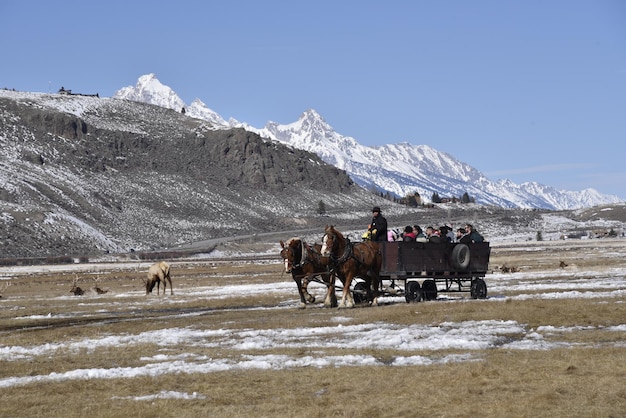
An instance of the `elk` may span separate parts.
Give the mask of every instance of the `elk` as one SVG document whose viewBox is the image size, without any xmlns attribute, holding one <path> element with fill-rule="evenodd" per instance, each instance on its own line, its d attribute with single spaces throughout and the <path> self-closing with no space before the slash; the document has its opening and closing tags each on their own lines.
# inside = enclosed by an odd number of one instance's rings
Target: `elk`
<svg viewBox="0 0 626 418">
<path fill-rule="evenodd" d="M 11 284 L 11 282 L 6 282 L 8 283 L 5 283 L 4 287 L 0 288 L 0 298 L 2 298 L 2 294 Z"/>
<path fill-rule="evenodd" d="M 94 278 L 96 284 L 93 289 L 94 289 L 97 294 L 104 294 L 108 292 L 108 290 L 104 290 L 99 287 L 100 278 L 98 277 Z"/>
<path fill-rule="evenodd" d="M 84 294 L 84 290 L 77 285 L 79 280 L 78 276 L 76 276 L 73 281 L 72 283 L 72 287 L 70 291 L 70 293 L 72 293 L 76 296 L 80 296 Z"/>
<path fill-rule="evenodd" d="M 171 295 L 173 295 L 173 287 L 170 275 L 170 268 L 169 264 L 164 261 L 162 261 L 154 264 L 149 268 L 146 281 L 145 280 L 146 288 L 146 295 L 152 292 L 155 285 L 157 286 L 157 295 L 159 294 L 159 290 L 161 281 L 163 282 L 164 296 L 166 292 L 167 282 L 168 280 L 170 284 Z"/>
</svg>

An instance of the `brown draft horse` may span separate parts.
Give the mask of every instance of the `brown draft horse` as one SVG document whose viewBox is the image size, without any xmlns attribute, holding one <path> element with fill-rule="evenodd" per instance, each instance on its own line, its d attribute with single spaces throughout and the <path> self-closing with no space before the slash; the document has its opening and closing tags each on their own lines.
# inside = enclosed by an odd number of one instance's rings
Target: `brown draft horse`
<svg viewBox="0 0 626 418">
<path fill-rule="evenodd" d="M 326 227 L 322 245 L 321 254 L 330 258 L 333 270 L 344 284 L 343 293 L 339 308 L 347 307 L 349 308 L 354 306 L 354 300 L 350 288 L 351 283 L 353 278 L 357 276 L 365 279 L 368 299 L 373 305 L 377 305 L 380 269 L 382 265 L 382 255 L 377 243 L 371 241 L 367 241 L 356 243 L 352 243 L 331 225 Z"/>
<path fill-rule="evenodd" d="M 313 280 L 318 275 L 321 279 L 322 283 L 327 286 L 327 290 L 324 302 L 324 307 L 337 307 L 337 301 L 334 284 L 334 275 L 329 272 L 329 257 L 322 257 L 320 251 L 322 246 L 318 244 L 311 246 L 299 238 L 291 238 L 285 244 L 281 239 L 280 244 L 282 248 L 280 254 L 284 261 L 286 272 L 291 274 L 298 287 L 301 302 L 299 307 L 304 308 L 307 302 L 311 303 L 315 302 L 315 297 L 308 293 L 308 283 Z"/>
</svg>

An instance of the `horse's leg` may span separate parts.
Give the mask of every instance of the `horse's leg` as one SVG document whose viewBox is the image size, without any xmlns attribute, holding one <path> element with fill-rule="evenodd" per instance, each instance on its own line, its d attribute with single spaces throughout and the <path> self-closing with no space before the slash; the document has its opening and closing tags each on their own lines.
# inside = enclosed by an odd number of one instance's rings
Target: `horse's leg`
<svg viewBox="0 0 626 418">
<path fill-rule="evenodd" d="M 315 302 L 315 297 L 308 292 L 308 285 L 310 281 L 310 278 L 312 278 L 312 274 L 304 277 L 301 287 L 302 289 L 302 293 L 306 301 L 306 302 L 313 303 Z"/>
<path fill-rule="evenodd" d="M 297 286 L 300 298 L 300 301 L 299 308 L 304 309 L 306 305 L 305 297 L 302 288 L 302 284 L 301 280 L 299 276 L 295 274 L 292 274 L 293 279 L 295 282 Z"/>
<path fill-rule="evenodd" d="M 352 296 L 352 292 L 350 290 L 350 286 L 353 276 L 350 272 L 345 278 L 343 289 L 342 297 L 341 301 L 338 306 L 340 308 L 350 308 L 354 307 L 354 300 Z"/>
<path fill-rule="evenodd" d="M 377 302 L 379 292 L 378 291 L 379 282 L 375 275 L 371 271 L 367 273 L 368 286 L 368 299 L 373 307 L 378 305 L 378 300 Z"/>
<path fill-rule="evenodd" d="M 330 274 L 329 276 L 329 280 L 331 285 L 329 286 L 330 296 L 330 306 L 332 307 L 336 307 L 338 306 L 335 283 L 336 283 L 336 278 L 335 274 Z"/>
<path fill-rule="evenodd" d="M 373 303 L 374 307 L 378 305 L 378 299 L 380 292 L 382 282 L 380 278 L 380 272 L 382 265 L 382 257 L 379 251 L 375 252 L 374 262 L 372 266 L 372 281 Z"/>
<path fill-rule="evenodd" d="M 350 287 L 348 285 L 347 297 L 346 306 L 347 308 L 351 308 L 355 306 L 355 304 L 352 291 L 350 291 Z"/>
<path fill-rule="evenodd" d="M 334 283 L 335 283 L 335 278 L 334 274 L 322 274 L 323 281 L 327 284 L 327 289 L 325 298 L 324 302 L 324 306 L 330 308 L 337 307 L 337 301 Z"/>
<path fill-rule="evenodd" d="M 373 290 L 373 296 L 374 300 L 373 303 L 376 307 L 378 305 L 378 301 L 377 300 L 379 296 L 380 286 L 380 278 L 379 273 L 374 272 L 372 284 Z"/>
</svg>

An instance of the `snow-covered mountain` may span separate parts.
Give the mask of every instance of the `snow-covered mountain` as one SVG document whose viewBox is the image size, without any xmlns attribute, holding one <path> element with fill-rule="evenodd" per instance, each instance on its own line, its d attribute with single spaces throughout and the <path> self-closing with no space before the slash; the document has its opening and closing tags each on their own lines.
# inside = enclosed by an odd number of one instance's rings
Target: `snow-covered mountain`
<svg viewBox="0 0 626 418">
<path fill-rule="evenodd" d="M 575 191 L 558 190 L 553 187 L 533 182 L 517 184 L 507 180 L 492 181 L 471 166 L 427 145 L 413 145 L 406 142 L 375 147 L 362 146 L 355 138 L 338 134 L 313 108 L 303 112 L 297 121 L 284 125 L 269 121 L 264 128 L 257 128 L 233 119 L 227 121 L 197 98 L 187 107 L 172 89 L 160 83 L 154 74 L 140 76 L 136 85 L 121 88 L 113 97 L 144 102 L 176 110 L 186 109 L 186 115 L 211 122 L 217 128 L 239 127 L 296 148 L 316 153 L 326 162 L 346 171 L 360 185 L 368 189 L 403 196 L 417 192 L 427 202 L 435 192 L 441 197 L 461 197 L 465 192 L 478 203 L 513 208 L 572 209 L 622 202 L 618 196 L 602 194 L 594 189 Z"/>
<path fill-rule="evenodd" d="M 155 74 L 148 74 L 140 77 L 135 86 L 128 86 L 121 89 L 115 93 L 114 98 L 130 100 L 152 104 L 162 107 L 180 111 L 184 110 L 186 115 L 199 119 L 205 120 L 219 126 L 228 126 L 228 123 L 217 113 L 206 106 L 200 99 L 196 98 L 188 107 L 179 96 L 169 87 L 164 85 L 156 78 Z"/>
</svg>

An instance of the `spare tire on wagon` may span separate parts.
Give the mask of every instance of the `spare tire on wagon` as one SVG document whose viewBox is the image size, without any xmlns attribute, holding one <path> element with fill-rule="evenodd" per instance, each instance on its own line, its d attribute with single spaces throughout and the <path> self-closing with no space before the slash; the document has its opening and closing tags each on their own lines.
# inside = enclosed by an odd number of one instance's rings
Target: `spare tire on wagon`
<svg viewBox="0 0 626 418">
<path fill-rule="evenodd" d="M 454 247 L 450 255 L 450 263 L 453 268 L 458 271 L 467 271 L 470 263 L 470 250 L 467 244 L 458 243 Z"/>
</svg>

